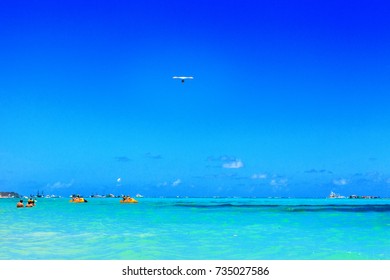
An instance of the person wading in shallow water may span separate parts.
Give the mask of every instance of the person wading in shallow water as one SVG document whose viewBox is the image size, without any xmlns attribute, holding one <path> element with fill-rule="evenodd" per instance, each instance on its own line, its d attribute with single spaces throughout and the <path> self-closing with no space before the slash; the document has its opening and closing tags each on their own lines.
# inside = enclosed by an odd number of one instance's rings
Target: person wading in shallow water
<svg viewBox="0 0 390 280">
<path fill-rule="evenodd" d="M 33 207 L 34 207 L 34 204 L 32 200 L 29 200 L 25 207 L 30 207 L 28 208 Z"/>
<path fill-rule="evenodd" d="M 24 207 L 23 200 L 21 200 L 17 203 L 16 207 L 19 208 L 23 208 Z"/>
<path fill-rule="evenodd" d="M 31 205 L 31 207 L 35 206 L 35 200 L 32 198 L 28 199 L 28 201 L 26 207 L 29 205 Z"/>
</svg>

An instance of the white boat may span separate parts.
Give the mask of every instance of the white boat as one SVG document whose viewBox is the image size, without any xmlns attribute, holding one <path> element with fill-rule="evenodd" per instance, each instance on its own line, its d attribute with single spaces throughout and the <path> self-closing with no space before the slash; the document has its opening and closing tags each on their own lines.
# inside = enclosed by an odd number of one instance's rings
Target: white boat
<svg viewBox="0 0 390 280">
<path fill-rule="evenodd" d="M 343 199 L 347 198 L 344 196 L 339 195 L 341 194 L 337 194 L 332 191 L 331 192 L 328 198 L 335 199 Z"/>
<path fill-rule="evenodd" d="M 142 198 L 144 197 L 140 194 L 136 194 L 136 197 L 138 198 Z"/>
</svg>

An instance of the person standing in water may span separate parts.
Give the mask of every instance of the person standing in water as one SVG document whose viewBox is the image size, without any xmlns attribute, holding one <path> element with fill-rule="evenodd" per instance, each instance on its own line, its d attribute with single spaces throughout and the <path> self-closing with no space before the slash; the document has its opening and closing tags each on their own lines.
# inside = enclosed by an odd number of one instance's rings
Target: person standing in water
<svg viewBox="0 0 390 280">
<path fill-rule="evenodd" d="M 33 207 L 34 207 L 34 203 L 33 200 L 29 200 L 25 207 L 30 207 L 28 208 Z"/>
<path fill-rule="evenodd" d="M 24 207 L 23 200 L 21 200 L 17 203 L 16 207 L 19 208 L 23 208 Z"/>
</svg>

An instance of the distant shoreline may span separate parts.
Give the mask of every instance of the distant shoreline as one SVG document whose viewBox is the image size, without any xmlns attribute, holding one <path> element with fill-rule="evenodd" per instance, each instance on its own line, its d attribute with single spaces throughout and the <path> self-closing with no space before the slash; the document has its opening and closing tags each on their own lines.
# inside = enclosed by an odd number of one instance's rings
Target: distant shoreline
<svg viewBox="0 0 390 280">
<path fill-rule="evenodd" d="M 18 193 L 14 192 L 0 192 L 0 198 L 18 198 L 21 196 Z"/>
<path fill-rule="evenodd" d="M 363 196 L 351 195 L 351 196 L 340 198 L 334 197 L 336 198 L 330 197 L 265 197 L 243 196 L 219 196 L 201 197 L 193 196 L 195 197 L 189 196 L 145 196 L 145 198 L 174 198 L 178 199 L 195 198 L 202 198 L 225 199 L 234 199 L 238 198 L 253 199 L 318 199 L 341 200 L 345 199 L 350 200 L 366 200 L 385 199 L 390 199 L 390 197 L 368 196 Z M 21 198 L 25 196 L 15 192 L 0 192 L 0 198 Z M 100 195 L 82 196 L 89 198 L 121 198 L 121 195 L 115 195 L 109 194 L 111 195 Z M 62 196 L 52 195 L 46 196 L 31 196 L 37 198 L 62 198 Z"/>
</svg>

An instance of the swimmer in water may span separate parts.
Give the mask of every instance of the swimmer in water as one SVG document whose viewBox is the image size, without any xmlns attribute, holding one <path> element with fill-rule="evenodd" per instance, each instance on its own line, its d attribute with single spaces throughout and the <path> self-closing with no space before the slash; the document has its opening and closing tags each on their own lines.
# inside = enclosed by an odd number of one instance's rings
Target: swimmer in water
<svg viewBox="0 0 390 280">
<path fill-rule="evenodd" d="M 21 200 L 17 203 L 16 207 L 19 208 L 23 208 L 24 207 L 23 200 Z"/>
</svg>

